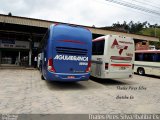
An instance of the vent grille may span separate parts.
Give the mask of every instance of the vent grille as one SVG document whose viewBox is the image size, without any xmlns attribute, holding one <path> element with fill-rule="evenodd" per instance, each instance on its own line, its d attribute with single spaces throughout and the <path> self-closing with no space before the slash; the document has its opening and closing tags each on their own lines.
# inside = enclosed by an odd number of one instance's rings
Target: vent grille
<svg viewBox="0 0 160 120">
<path fill-rule="evenodd" d="M 56 47 L 56 52 L 60 54 L 66 54 L 79 55 L 87 55 L 88 50 L 86 49 L 75 48 L 65 47 Z"/>
</svg>

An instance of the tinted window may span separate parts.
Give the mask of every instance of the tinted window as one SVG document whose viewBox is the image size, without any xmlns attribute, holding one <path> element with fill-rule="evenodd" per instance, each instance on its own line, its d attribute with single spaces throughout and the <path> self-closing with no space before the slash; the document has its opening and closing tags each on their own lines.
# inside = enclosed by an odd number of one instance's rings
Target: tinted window
<svg viewBox="0 0 160 120">
<path fill-rule="evenodd" d="M 135 56 L 135 61 L 142 61 L 155 62 L 160 62 L 160 54 L 154 53 L 136 53 Z"/>
<path fill-rule="evenodd" d="M 103 40 L 99 41 L 93 42 L 92 47 L 92 54 L 95 55 L 103 55 L 104 53 L 104 48 L 105 40 Z"/>
<path fill-rule="evenodd" d="M 160 62 L 160 53 L 155 53 L 154 56 L 153 61 L 158 62 Z"/>
<path fill-rule="evenodd" d="M 135 53 L 135 61 L 143 61 L 143 54 L 141 53 Z"/>
</svg>

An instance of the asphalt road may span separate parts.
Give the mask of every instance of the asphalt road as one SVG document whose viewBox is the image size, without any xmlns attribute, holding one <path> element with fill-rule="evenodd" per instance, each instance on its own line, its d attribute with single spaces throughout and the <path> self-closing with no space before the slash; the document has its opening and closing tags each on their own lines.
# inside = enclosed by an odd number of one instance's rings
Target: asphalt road
<svg viewBox="0 0 160 120">
<path fill-rule="evenodd" d="M 75 83 L 65 83 L 49 82 L 41 80 L 39 70 L 27 70 L 21 69 L 23 70 L 7 69 L 0 69 L 0 113 L 5 113 L 20 114 L 24 113 L 41 114 L 69 113 L 103 113 L 107 114 L 122 113 L 160 113 L 160 78 L 153 76 L 144 76 L 134 75 L 133 79 L 113 80 L 103 80 L 91 78 L 92 80 L 87 81 L 83 81 Z"/>
</svg>

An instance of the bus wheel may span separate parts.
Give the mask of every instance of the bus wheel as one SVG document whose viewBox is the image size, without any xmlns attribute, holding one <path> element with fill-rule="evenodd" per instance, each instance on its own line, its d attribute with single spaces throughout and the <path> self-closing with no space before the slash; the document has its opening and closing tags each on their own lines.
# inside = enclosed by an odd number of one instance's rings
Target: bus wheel
<svg viewBox="0 0 160 120">
<path fill-rule="evenodd" d="M 140 75 L 144 75 L 145 74 L 145 70 L 142 68 L 138 68 L 137 73 Z"/>
<path fill-rule="evenodd" d="M 41 75 L 41 79 L 44 80 L 45 80 L 43 76 L 44 75 Z"/>
</svg>

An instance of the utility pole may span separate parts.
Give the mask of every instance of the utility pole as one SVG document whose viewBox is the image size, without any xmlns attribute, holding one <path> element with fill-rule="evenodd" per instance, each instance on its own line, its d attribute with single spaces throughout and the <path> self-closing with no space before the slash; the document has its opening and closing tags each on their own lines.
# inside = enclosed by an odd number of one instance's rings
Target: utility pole
<svg viewBox="0 0 160 120">
<path fill-rule="evenodd" d="M 157 36 L 156 29 L 156 25 L 155 28 L 155 38 Z"/>
<path fill-rule="evenodd" d="M 156 32 L 157 28 L 156 30 L 157 24 L 155 24 L 154 26 L 155 38 L 157 35 L 157 30 Z"/>
</svg>

